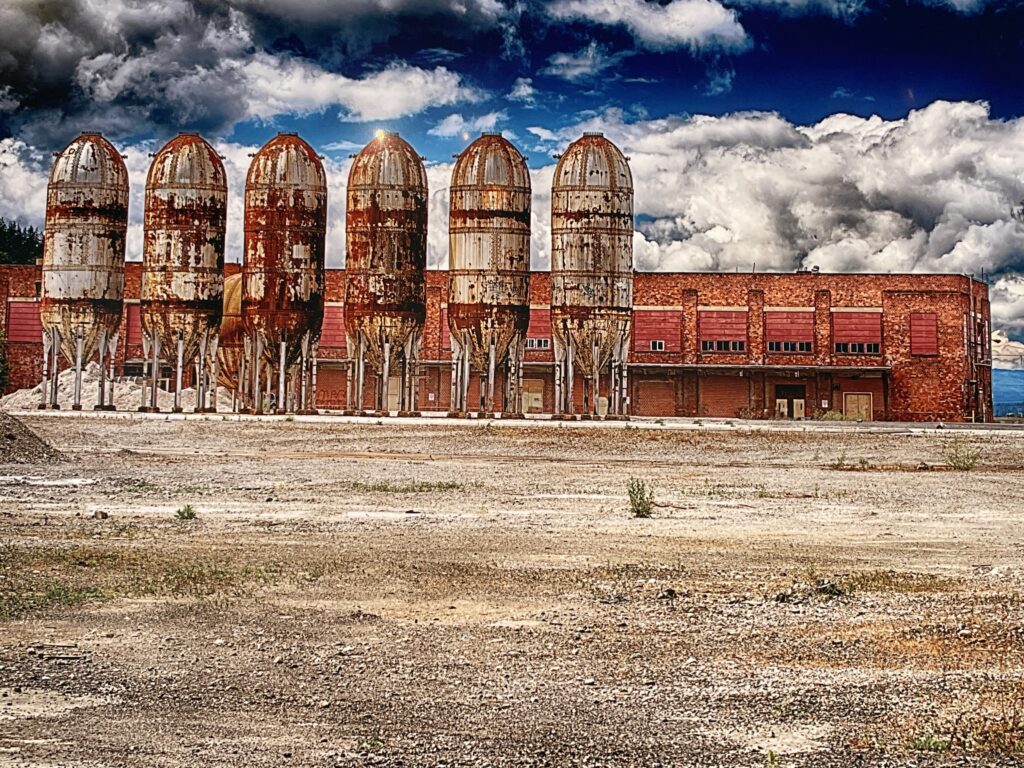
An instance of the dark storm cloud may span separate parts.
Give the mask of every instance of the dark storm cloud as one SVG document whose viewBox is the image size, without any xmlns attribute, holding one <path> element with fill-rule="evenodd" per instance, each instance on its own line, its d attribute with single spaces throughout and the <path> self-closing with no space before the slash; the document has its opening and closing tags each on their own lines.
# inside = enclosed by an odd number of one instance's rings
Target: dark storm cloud
<svg viewBox="0 0 1024 768">
<path fill-rule="evenodd" d="M 318 80 L 338 90 L 337 105 L 348 114 L 366 115 L 366 110 L 346 103 L 346 88 L 356 86 L 365 73 L 363 64 L 349 59 L 413 25 L 427 38 L 432 25 L 444 28 L 450 35 L 500 27 L 508 11 L 496 1 L 454 2 L 447 0 L 349 0 L 345 2 L 318 0 L 234 0 L 14 0 L 0 8 L 0 135 L 16 135 L 34 145 L 54 146 L 80 130 L 100 124 L 111 136 L 163 133 L 180 126 L 216 133 L 227 131 L 238 121 L 253 117 L 266 118 L 267 92 L 274 88 L 276 76 L 293 85 L 300 69 L 302 85 L 316 87 Z M 472 92 L 462 88 L 459 77 L 441 67 L 414 69 L 393 60 L 376 68 L 410 73 L 413 85 L 428 78 L 428 92 L 446 104 Z M 329 98 L 310 101 L 299 95 L 297 112 L 333 105 Z M 287 112 L 290 94 L 283 92 L 278 101 Z M 444 99 L 440 87 L 448 87 L 456 98 Z M 405 114 L 411 112 L 391 109 L 383 114 Z"/>
</svg>

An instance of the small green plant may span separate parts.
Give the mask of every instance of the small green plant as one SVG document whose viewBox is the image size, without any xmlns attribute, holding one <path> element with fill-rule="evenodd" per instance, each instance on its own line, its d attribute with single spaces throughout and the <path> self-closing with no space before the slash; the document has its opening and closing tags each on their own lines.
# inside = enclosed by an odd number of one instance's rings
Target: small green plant
<svg viewBox="0 0 1024 768">
<path fill-rule="evenodd" d="M 954 469 L 960 471 L 970 471 L 974 469 L 981 457 L 982 452 L 980 448 L 972 444 L 966 439 L 961 436 L 956 436 L 943 443 L 942 454 L 946 462 Z"/>
<path fill-rule="evenodd" d="M 844 469 L 848 466 L 847 462 L 847 458 L 845 452 L 844 452 L 831 463 L 831 468 L 836 469 Z"/>
<path fill-rule="evenodd" d="M 654 486 L 641 479 L 632 477 L 627 481 L 627 489 L 630 515 L 635 518 L 652 518 L 654 502 Z"/>
<path fill-rule="evenodd" d="M 924 735 L 914 739 L 907 745 L 909 749 L 917 751 L 940 752 L 948 751 L 951 746 L 950 740 L 933 735 Z"/>
<path fill-rule="evenodd" d="M 294 415 L 289 415 L 283 420 L 286 422 L 293 422 L 296 420 L 295 419 Z"/>
<path fill-rule="evenodd" d="M 176 518 L 180 521 L 189 521 L 197 519 L 197 512 L 193 505 L 187 504 L 178 509 L 175 514 Z"/>
<path fill-rule="evenodd" d="M 774 751 L 770 750 L 767 753 L 765 761 L 765 768 L 779 768 L 780 765 L 777 754 Z"/>
</svg>

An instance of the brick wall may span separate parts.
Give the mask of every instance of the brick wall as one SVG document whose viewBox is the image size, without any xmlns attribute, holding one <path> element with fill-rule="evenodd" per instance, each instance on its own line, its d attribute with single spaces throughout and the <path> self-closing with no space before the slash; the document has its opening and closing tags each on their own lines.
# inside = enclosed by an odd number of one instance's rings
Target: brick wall
<svg viewBox="0 0 1024 768">
<path fill-rule="evenodd" d="M 697 415 L 699 408 L 698 370 L 717 377 L 743 370 L 750 376 L 750 410 L 756 414 L 773 413 L 775 382 L 797 375 L 807 388 L 809 407 L 828 399 L 831 408 L 839 408 L 848 378 L 859 371 L 873 378 L 872 388 L 883 388 L 874 403 L 875 413 L 896 420 L 960 420 L 974 415 L 991 418 L 990 325 L 988 285 L 959 275 L 888 275 L 689 273 L 637 273 L 634 282 L 634 299 L 640 317 L 634 320 L 640 342 L 631 343 L 630 393 L 644 380 L 673 382 L 671 403 L 667 399 L 668 386 L 650 390 L 643 410 L 665 408 L 665 414 Z M 449 350 L 441 324 L 447 301 L 448 272 L 430 271 L 427 275 L 427 316 L 420 359 L 432 362 L 424 367 L 420 385 L 422 409 L 447 410 L 450 390 Z M 858 308 L 881 312 L 881 349 L 878 355 L 834 355 L 833 319 L 839 311 Z M 747 311 L 746 351 L 742 353 L 702 353 L 700 347 L 699 308 L 724 307 Z M 765 318 L 773 308 L 805 308 L 813 322 L 813 353 L 807 354 L 768 353 Z M 0 267 L 0 296 L 4 301 L 0 327 L 0 338 L 6 338 L 8 300 L 36 297 L 39 267 Z M 11 388 L 36 385 L 41 373 L 41 343 L 13 342 L 8 345 Z M 914 355 L 910 347 L 910 317 L 916 311 L 936 314 L 938 355 Z M 551 335 L 544 323 L 552 288 L 548 272 L 531 275 L 532 337 Z M 526 377 L 545 380 L 545 410 L 551 410 L 553 349 L 528 351 Z M 344 298 L 344 271 L 328 270 L 325 300 L 340 309 Z M 141 343 L 128 343 L 127 311 L 117 355 L 117 365 L 142 358 Z M 342 362 L 346 352 L 335 328 L 320 351 L 321 360 Z M 137 300 L 142 265 L 130 262 L 125 268 L 126 300 Z M 345 374 L 328 373 L 330 398 L 333 407 Z M 665 337 L 665 351 L 650 351 L 650 339 Z M 238 272 L 238 264 L 227 264 L 226 273 Z M 583 377 L 576 377 L 578 391 Z"/>
</svg>

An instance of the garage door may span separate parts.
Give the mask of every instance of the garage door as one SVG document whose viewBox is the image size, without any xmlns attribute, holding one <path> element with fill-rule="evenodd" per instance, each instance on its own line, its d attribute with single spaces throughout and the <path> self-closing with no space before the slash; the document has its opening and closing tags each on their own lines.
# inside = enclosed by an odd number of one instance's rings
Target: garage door
<svg viewBox="0 0 1024 768">
<path fill-rule="evenodd" d="M 675 416 L 675 386 L 673 381 L 636 381 L 634 387 L 635 401 L 633 405 L 633 413 L 639 416 Z"/>
<path fill-rule="evenodd" d="M 737 376 L 705 376 L 700 378 L 699 411 L 701 416 L 736 418 L 740 410 L 749 408 L 749 378 Z"/>
<path fill-rule="evenodd" d="M 325 367 L 321 365 L 317 371 L 317 407 L 325 409 L 343 409 L 346 393 L 346 381 L 345 372 L 343 368 Z"/>
</svg>

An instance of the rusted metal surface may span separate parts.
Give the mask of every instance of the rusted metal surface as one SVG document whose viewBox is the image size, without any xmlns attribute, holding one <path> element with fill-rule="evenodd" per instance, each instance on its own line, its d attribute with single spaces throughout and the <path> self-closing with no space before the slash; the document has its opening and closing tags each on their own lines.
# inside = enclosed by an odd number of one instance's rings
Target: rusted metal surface
<svg viewBox="0 0 1024 768">
<path fill-rule="evenodd" d="M 242 273 L 242 309 L 243 323 L 248 334 L 256 333 L 262 336 L 268 361 L 276 361 L 279 341 L 288 341 L 290 361 L 297 356 L 296 342 L 307 332 L 319 333 L 322 322 L 325 278 L 325 249 L 327 198 L 326 178 L 322 162 L 310 145 L 294 134 L 281 133 L 266 144 L 253 158 L 247 177 L 245 193 L 245 254 Z"/>
<path fill-rule="evenodd" d="M 95 353 L 101 335 L 112 336 L 117 332 L 121 319 L 124 283 L 125 240 L 127 228 L 129 185 L 127 169 L 119 152 L 99 133 L 83 133 L 58 154 L 52 168 L 47 193 L 40 315 L 44 329 L 59 331 L 59 349 L 72 362 L 78 354 L 77 337 L 82 337 L 81 358 L 88 361 Z"/>
<path fill-rule="evenodd" d="M 379 369 L 383 358 L 382 343 L 388 341 L 392 349 L 401 349 L 412 334 L 421 331 L 426 311 L 425 273 L 427 249 L 427 180 L 423 162 L 412 147 L 395 133 L 384 133 L 373 140 L 357 155 L 351 167 L 347 189 L 345 315 L 346 329 L 349 335 L 361 334 L 365 337 L 367 361 Z"/>
<path fill-rule="evenodd" d="M 237 391 L 241 388 L 239 376 L 244 349 L 244 331 L 242 323 L 241 302 L 242 275 L 238 273 L 224 278 L 219 336 L 220 341 L 217 349 L 218 369 L 218 383 L 226 388 Z"/>
<path fill-rule="evenodd" d="M 551 314 L 556 358 L 570 361 L 561 388 L 570 393 L 574 368 L 582 372 L 589 389 L 588 408 L 595 409 L 598 381 L 603 371 L 611 364 L 611 378 L 616 379 L 615 367 L 623 365 L 627 355 L 632 311 L 633 243 L 633 181 L 627 160 L 618 148 L 601 134 L 586 134 L 569 146 L 557 164 L 552 185 L 552 295 Z M 614 382 L 611 401 L 621 393 Z"/>
<path fill-rule="evenodd" d="M 156 153 L 149 170 L 145 199 L 143 262 L 141 282 L 141 317 L 144 330 L 150 338 L 158 338 L 168 354 L 174 354 L 180 335 L 185 359 L 190 361 L 196 356 L 201 337 L 219 329 L 222 306 L 224 253 L 227 209 L 227 182 L 223 163 L 213 148 L 197 134 L 181 134 Z"/>
<path fill-rule="evenodd" d="M 367 363 L 378 372 L 377 410 L 388 409 L 387 382 L 391 371 L 402 371 L 402 380 L 399 410 L 411 410 L 415 405 L 414 372 L 426 311 L 427 205 L 427 178 L 422 160 L 412 147 L 396 133 L 381 133 L 356 156 L 350 170 L 347 193 L 346 239 L 345 322 L 349 353 L 357 358 L 356 391 L 361 391 L 363 365 Z"/>
<path fill-rule="evenodd" d="M 322 327 L 325 283 L 325 247 L 327 204 L 327 186 L 323 164 L 313 149 L 296 134 L 280 133 L 253 157 L 246 180 L 244 251 L 241 306 L 244 331 L 249 345 L 243 377 L 253 374 L 249 395 L 255 409 L 261 410 L 275 388 L 267 386 L 272 375 L 276 382 L 276 409 L 282 411 L 292 408 L 295 373 L 293 366 L 300 364 L 301 391 L 299 410 L 307 410 L 314 387 L 306 386 L 310 376 L 315 383 L 316 344 Z M 306 365 L 313 360 L 312 372 Z"/>
<path fill-rule="evenodd" d="M 477 371 L 487 367 L 487 350 L 493 342 L 499 360 L 503 359 L 513 337 L 526 331 L 529 320 L 530 178 L 525 160 L 512 144 L 498 134 L 483 134 L 460 155 L 454 167 L 450 192 L 450 257 L 448 307 L 449 326 L 453 335 L 471 334 L 473 341 L 471 360 Z"/>
<path fill-rule="evenodd" d="M 510 142 L 497 133 L 485 133 L 460 154 L 453 170 L 450 194 L 450 256 L 448 306 L 448 320 L 453 342 L 453 357 L 467 356 L 469 365 L 484 376 L 487 389 L 482 406 L 486 410 L 493 410 L 493 375 L 496 366 L 512 364 L 506 379 L 518 378 L 515 368 L 521 361 L 522 343 L 529 321 L 529 279 L 531 190 L 530 175 L 524 158 Z M 504 407 L 518 411 L 518 388 L 513 381 Z M 465 401 L 467 381 L 460 381 L 455 400 Z M 459 369 L 457 359 L 453 382 L 465 376 L 465 366 Z M 466 410 L 466 402 L 459 402 L 454 410 Z"/>
</svg>

